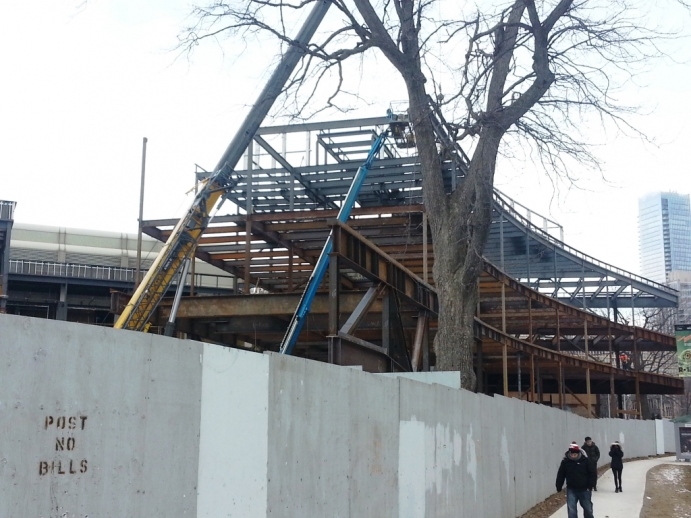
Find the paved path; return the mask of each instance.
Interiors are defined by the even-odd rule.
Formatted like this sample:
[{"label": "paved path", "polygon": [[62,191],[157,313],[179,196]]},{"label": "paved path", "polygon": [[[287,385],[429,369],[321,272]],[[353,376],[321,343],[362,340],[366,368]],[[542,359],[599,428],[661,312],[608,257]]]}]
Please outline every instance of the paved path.
[{"label": "paved path", "polygon": [[[598,491],[592,493],[593,509],[595,518],[629,518],[638,517],[642,508],[646,481],[646,475],[649,470],[657,465],[674,462],[675,456],[624,463],[622,475],[622,493],[615,493],[614,479],[611,469],[604,473],[598,480]],[[565,505],[549,518],[567,518],[567,510]],[[579,517],[583,517],[583,509],[578,505]]]}]

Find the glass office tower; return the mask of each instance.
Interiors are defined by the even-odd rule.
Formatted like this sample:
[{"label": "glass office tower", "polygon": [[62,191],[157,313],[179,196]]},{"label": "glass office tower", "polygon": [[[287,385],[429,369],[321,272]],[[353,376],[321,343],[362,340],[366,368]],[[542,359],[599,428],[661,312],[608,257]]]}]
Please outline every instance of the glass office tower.
[{"label": "glass office tower", "polygon": [[670,271],[691,271],[691,209],[689,195],[683,195],[675,193],[658,193],[647,195],[639,199],[639,251],[641,275],[650,279],[662,283],[667,283]]}]

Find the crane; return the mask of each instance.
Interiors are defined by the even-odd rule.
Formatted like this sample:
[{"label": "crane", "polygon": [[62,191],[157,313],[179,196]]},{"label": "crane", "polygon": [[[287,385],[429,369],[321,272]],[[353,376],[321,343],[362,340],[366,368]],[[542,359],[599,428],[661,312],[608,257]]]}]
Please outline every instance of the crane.
[{"label": "crane", "polygon": [[257,130],[286,84],[331,5],[333,0],[319,0],[313,7],[298,34],[283,57],[240,127],[213,172],[199,191],[185,215],[178,222],[159,254],[114,325],[117,329],[143,330],[183,264],[191,258],[201,236],[208,225],[215,208],[222,203],[224,194],[242,179],[233,170],[252,141]]},{"label": "crane", "polygon": [[[317,262],[309,278],[297,308],[291,320],[280,347],[280,354],[291,354],[310,309],[311,305],[328,267],[330,260],[329,256],[333,246],[332,234],[330,234],[321,252]],[[380,134],[374,141],[365,161],[358,169],[354,177],[350,188],[337,216],[337,221],[346,222],[354,205],[367,174],[383,145],[390,129]],[[395,127],[393,122],[390,127]]]}]

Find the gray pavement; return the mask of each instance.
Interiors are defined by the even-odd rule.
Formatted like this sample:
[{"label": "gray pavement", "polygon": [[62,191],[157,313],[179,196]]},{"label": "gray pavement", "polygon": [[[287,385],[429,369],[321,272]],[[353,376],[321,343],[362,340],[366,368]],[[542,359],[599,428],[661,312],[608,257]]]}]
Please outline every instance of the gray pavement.
[{"label": "gray pavement", "polygon": [[[598,479],[598,491],[592,493],[593,509],[595,518],[627,518],[638,517],[642,508],[646,481],[646,475],[649,470],[657,465],[675,462],[675,456],[624,463],[622,475],[622,493],[615,493],[614,477],[610,469]],[[565,505],[549,518],[567,518],[567,510]],[[583,510],[578,506],[579,517],[583,517]]]}]

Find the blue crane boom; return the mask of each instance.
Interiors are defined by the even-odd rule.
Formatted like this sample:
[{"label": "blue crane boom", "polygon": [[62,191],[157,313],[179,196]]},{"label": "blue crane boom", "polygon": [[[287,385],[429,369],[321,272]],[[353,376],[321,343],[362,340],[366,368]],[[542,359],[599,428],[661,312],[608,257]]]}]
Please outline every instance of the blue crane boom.
[{"label": "blue crane boom", "polygon": [[[332,249],[333,243],[332,233],[330,233],[316,264],[311,274],[297,308],[291,320],[280,347],[280,354],[291,354],[311,307],[312,303],[328,267],[330,260],[329,255]],[[382,147],[388,134],[388,130],[380,134],[373,143],[365,161],[358,169],[345,199],[340,209],[337,217],[338,221],[346,222],[354,205],[368,172]]]}]

